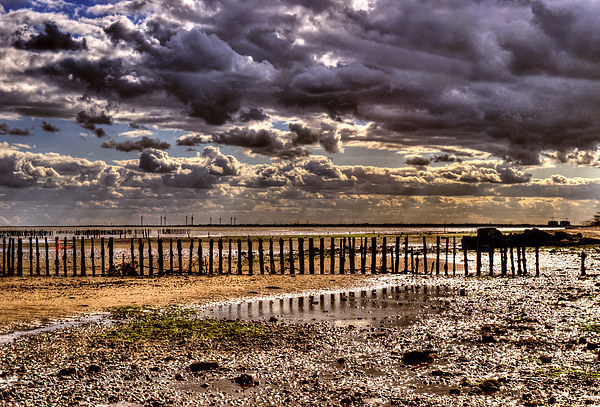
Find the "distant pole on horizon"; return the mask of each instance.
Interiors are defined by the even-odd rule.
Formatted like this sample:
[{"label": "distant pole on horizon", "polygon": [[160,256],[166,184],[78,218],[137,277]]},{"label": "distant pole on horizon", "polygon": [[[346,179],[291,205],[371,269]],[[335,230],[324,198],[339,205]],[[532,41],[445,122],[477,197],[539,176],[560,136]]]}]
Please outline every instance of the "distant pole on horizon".
[{"label": "distant pole on horizon", "polygon": [[141,216],[140,219],[140,225],[143,226],[143,216]]},{"label": "distant pole on horizon", "polygon": [[212,217],[209,217],[209,225],[212,225]]},{"label": "distant pole on horizon", "polygon": [[219,219],[219,225],[221,225],[221,216]]},{"label": "distant pole on horizon", "polygon": [[187,227],[188,221],[188,217],[186,214],[185,220],[185,224]]},{"label": "distant pole on horizon", "polygon": [[191,224],[193,227],[194,222],[194,218],[192,214],[191,219]]}]

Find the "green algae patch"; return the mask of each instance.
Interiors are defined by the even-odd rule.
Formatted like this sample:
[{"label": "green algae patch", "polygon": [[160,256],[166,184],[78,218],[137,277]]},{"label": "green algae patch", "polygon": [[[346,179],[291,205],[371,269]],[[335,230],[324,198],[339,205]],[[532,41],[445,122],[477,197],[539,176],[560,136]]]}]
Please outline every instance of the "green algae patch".
[{"label": "green algae patch", "polygon": [[257,324],[240,321],[231,321],[199,318],[193,311],[178,309],[161,310],[144,308],[127,313],[129,321],[103,334],[106,339],[135,342],[171,341],[186,340],[206,340],[262,336],[265,332],[265,328]]}]

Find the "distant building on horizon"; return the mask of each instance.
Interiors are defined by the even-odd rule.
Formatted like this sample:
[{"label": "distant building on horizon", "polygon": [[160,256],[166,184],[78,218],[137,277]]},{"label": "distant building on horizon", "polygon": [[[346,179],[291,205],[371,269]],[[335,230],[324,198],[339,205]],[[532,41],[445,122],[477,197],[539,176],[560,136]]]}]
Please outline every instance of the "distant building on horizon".
[{"label": "distant building on horizon", "polygon": [[571,226],[571,222],[568,220],[563,220],[559,222],[560,221],[555,220],[551,220],[547,222],[548,227],[567,227]]}]

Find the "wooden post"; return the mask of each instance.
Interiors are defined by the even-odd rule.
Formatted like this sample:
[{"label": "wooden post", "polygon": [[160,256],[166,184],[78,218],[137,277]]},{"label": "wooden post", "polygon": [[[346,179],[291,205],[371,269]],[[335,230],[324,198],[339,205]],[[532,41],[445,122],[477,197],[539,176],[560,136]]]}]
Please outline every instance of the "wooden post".
[{"label": "wooden post", "polygon": [[213,267],[213,262],[214,252],[213,254],[214,248],[214,240],[212,237],[209,241],[209,265],[208,263],[209,268],[208,273],[212,276],[214,272]]},{"label": "wooden post", "polygon": [[18,238],[17,255],[17,276],[22,277],[23,273],[23,251],[22,238]]},{"label": "wooden post", "polygon": [[[163,277],[164,273],[164,257],[163,242],[162,238],[158,238],[157,244],[158,246],[158,275]],[[169,239],[171,247],[172,249],[172,239]],[[174,253],[171,250],[171,254],[170,258],[172,259],[173,258],[172,254]]]},{"label": "wooden post", "polygon": [[521,248],[519,243],[518,242],[516,246],[517,256],[517,269],[518,267],[517,275],[520,276],[522,275],[522,269],[521,252]]},{"label": "wooden post", "polygon": [[87,275],[86,265],[85,252],[85,239],[82,235],[81,240],[81,249],[80,247],[81,253],[80,252],[81,258],[81,276],[85,276],[84,277]]},{"label": "wooden post", "polygon": [[2,257],[3,261],[2,266],[2,274],[5,275],[7,274],[6,261],[6,239],[7,238],[3,237],[2,252]]},{"label": "wooden post", "polygon": [[476,246],[476,276],[481,276],[481,268],[482,264],[481,253],[481,248],[479,242],[479,238],[477,235]]},{"label": "wooden post", "polygon": [[252,245],[252,241],[249,237],[248,239],[248,256],[249,270],[249,274],[252,275],[254,274],[253,267],[253,261],[254,259]]},{"label": "wooden post", "polygon": [[39,276],[40,276],[41,272],[40,271],[40,259],[39,240],[37,236],[36,236],[35,240],[36,246],[36,275]]},{"label": "wooden post", "polygon": [[381,272],[383,273],[387,273],[387,240],[386,236],[383,237],[382,252],[382,268]]},{"label": "wooden post", "polygon": [[330,274],[335,274],[335,238],[333,237],[331,237],[330,244]]},{"label": "wooden post", "polygon": [[295,274],[294,259],[293,247],[293,243],[291,238],[289,238],[289,255],[290,273],[291,275]]},{"label": "wooden post", "polygon": [[356,270],[355,263],[355,246],[356,242],[355,237],[351,237],[353,238],[349,238],[349,258],[350,272],[351,274],[355,274]]},{"label": "wooden post", "polygon": [[522,258],[523,272],[523,276],[526,276],[527,274],[526,254],[526,247],[524,244],[522,247]]},{"label": "wooden post", "polygon": [[232,239],[230,238],[228,238],[228,274],[231,275],[232,273]]},{"label": "wooden post", "polygon": [[427,249],[426,236],[423,236],[423,254],[424,268],[424,272],[426,275],[428,270],[427,261]]},{"label": "wooden post", "polygon": [[203,269],[204,263],[203,254],[202,239],[199,239],[198,244],[198,261],[199,265],[198,272],[199,275],[203,275],[204,273],[204,267]]},{"label": "wooden post", "polygon": [[372,275],[377,273],[376,265],[377,265],[376,261],[377,249],[376,242],[377,244],[376,237],[372,237],[371,240],[371,271]]},{"label": "wooden post", "polygon": [[456,238],[457,237],[453,236],[453,277],[457,276],[456,275]]},{"label": "wooden post", "polygon": [[48,238],[46,237],[44,238],[45,242],[45,255],[46,253],[45,260],[46,272],[46,276],[50,276],[50,272],[49,253],[49,247]]},{"label": "wooden post", "polygon": [[108,245],[108,249],[109,253],[108,252],[109,260],[109,273],[114,271],[114,241],[113,237],[109,237]]},{"label": "wooden post", "polygon": [[6,257],[6,273],[10,276],[14,275],[13,274],[11,263],[12,241],[12,237],[9,237],[7,241],[8,247],[7,246]]},{"label": "wooden post", "polygon": [[72,239],[72,254],[73,260],[72,258],[73,270],[73,276],[77,276],[77,258],[76,243],[76,239],[74,236]]},{"label": "wooden post", "polygon": [[239,275],[241,275],[243,273],[242,266],[242,248],[241,239],[237,239],[237,247],[238,255],[237,270]]},{"label": "wooden post", "polygon": [[581,277],[585,277],[586,275],[586,273],[585,260],[587,256],[585,252],[583,250],[580,255],[581,259],[581,263],[580,274]]},{"label": "wooden post", "polygon": [[149,276],[152,277],[153,277],[154,273],[154,268],[152,250],[151,243],[151,239],[148,235],[147,242],[148,242],[148,246],[149,270]]},{"label": "wooden post", "polygon": [[[408,271],[408,260],[409,252],[408,239],[408,235],[406,235],[404,241],[404,272],[407,273]],[[413,270],[411,265],[411,270],[414,271],[414,268]]]},{"label": "wooden post", "polygon": [[399,270],[400,265],[399,261],[400,251],[400,236],[396,236],[395,243],[395,258],[394,271],[397,275],[400,271],[400,268]]},{"label": "wooden post", "polygon": [[361,243],[360,247],[361,255],[361,274],[365,274],[366,272],[367,249],[367,238],[365,237],[361,237]]},{"label": "wooden post", "polygon": [[302,237],[298,238],[298,244],[299,264],[299,274],[305,274],[304,247],[304,240]]},{"label": "wooden post", "polygon": [[217,242],[218,254],[218,274],[221,275],[223,274],[223,241],[221,237],[220,237]]},{"label": "wooden post", "polygon": [[325,251],[324,238],[322,237],[320,238],[319,249],[319,258],[320,262],[319,264],[320,270],[320,274],[324,274],[325,264]]},{"label": "wooden post", "polygon": [[445,250],[445,259],[444,272],[446,277],[448,277],[449,273],[448,275],[449,252],[449,237],[446,237],[445,240],[446,245]]},{"label": "wooden post", "polygon": [[63,253],[62,257],[63,263],[63,273],[64,277],[67,277],[67,239],[65,236],[63,239]]},{"label": "wooden post", "polygon": [[535,250],[535,261],[536,273],[536,277],[538,277],[540,276],[539,259],[539,247],[536,243]]},{"label": "wooden post", "polygon": [[269,254],[270,274],[275,274],[276,272],[275,263],[274,252],[273,241],[273,237],[269,238]]},{"label": "wooden post", "polygon": [[173,243],[173,239],[171,238],[169,238],[169,274],[173,274],[174,270],[174,256]]},{"label": "wooden post", "polygon": [[[140,276],[144,276],[144,247],[143,238],[139,237],[141,238],[138,238],[138,247],[139,267],[139,274]],[[93,238],[92,240],[92,248],[93,246]]]},{"label": "wooden post", "polygon": [[101,237],[101,275],[104,276],[105,276],[106,271],[105,264],[105,248],[104,237]]},{"label": "wooden post", "polygon": [[494,242],[490,242],[489,249],[489,276],[494,276],[494,255],[495,249],[493,243]]},{"label": "wooden post", "polygon": [[511,273],[514,278],[515,275],[515,271],[514,252],[514,247],[512,242],[511,240],[510,247],[510,255],[511,269]]},{"label": "wooden post", "polygon": [[463,236],[462,241],[463,258],[464,266],[464,273],[465,277],[468,277],[469,275],[468,269],[468,265],[467,248],[465,244],[466,237]]},{"label": "wooden post", "polygon": [[34,272],[33,267],[33,240],[31,236],[29,238],[29,273],[30,277],[32,277]]},{"label": "wooden post", "polygon": [[280,267],[280,271],[283,276],[285,273],[285,266],[284,247],[284,242],[283,238],[280,238],[279,241],[279,253]]},{"label": "wooden post", "polygon": [[309,274],[315,274],[315,270],[314,253],[314,240],[311,236],[309,239]]},{"label": "wooden post", "polygon": [[345,238],[340,238],[340,259],[339,274],[345,274],[345,254],[346,238],[344,237]]},{"label": "wooden post", "polygon": [[436,275],[439,276],[440,272],[440,240],[441,240],[440,236],[437,236],[436,239]]},{"label": "wooden post", "polygon": [[188,275],[191,275],[193,271],[193,263],[194,243],[194,239],[190,237],[189,257],[188,268]]},{"label": "wooden post", "polygon": [[182,250],[181,243],[181,239],[177,239],[177,262],[179,265],[179,275],[182,275],[183,273],[183,257],[181,254]]},{"label": "wooden post", "polygon": [[411,247],[410,252],[411,266],[411,270],[412,274],[416,274],[415,266],[414,249],[412,248]]},{"label": "wooden post", "polygon": [[259,238],[258,241],[259,261],[259,271],[261,275],[264,275],[265,271],[263,248],[263,242],[262,238]]}]

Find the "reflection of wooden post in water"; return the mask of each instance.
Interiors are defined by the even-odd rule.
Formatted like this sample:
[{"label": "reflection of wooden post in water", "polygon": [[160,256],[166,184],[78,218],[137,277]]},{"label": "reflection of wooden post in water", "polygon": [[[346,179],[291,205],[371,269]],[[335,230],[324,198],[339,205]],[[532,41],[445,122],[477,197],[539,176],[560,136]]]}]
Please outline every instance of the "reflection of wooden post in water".
[{"label": "reflection of wooden post in water", "polygon": [[209,241],[209,252],[208,269],[208,273],[209,275],[213,275],[213,261],[214,253],[213,255],[214,247],[214,240],[212,237]]},{"label": "reflection of wooden post in water", "polygon": [[522,247],[522,258],[523,272],[523,276],[527,276],[527,272],[526,247],[524,244]]},{"label": "reflection of wooden post in water", "polygon": [[221,275],[223,274],[223,243],[222,238],[219,238],[217,244],[218,242],[218,274]]},{"label": "reflection of wooden post in water", "polygon": [[270,237],[269,242],[269,260],[270,270],[270,274],[274,274],[276,273],[275,262],[274,254],[273,239],[274,238]]},{"label": "reflection of wooden post in water", "polygon": [[188,274],[192,274],[193,270],[193,263],[194,243],[194,239],[190,237],[189,255],[188,270]]},{"label": "reflection of wooden post in water", "polygon": [[345,264],[345,254],[346,238],[344,237],[345,238],[340,238],[340,248],[339,275],[344,274]]},{"label": "reflection of wooden post in water", "polygon": [[249,270],[249,274],[252,275],[254,274],[253,267],[253,262],[254,258],[253,256],[252,241],[249,237],[248,242],[248,254]]},{"label": "reflection of wooden post in water", "polygon": [[320,270],[320,274],[324,274],[324,269],[325,263],[324,265],[325,259],[325,252],[324,239],[322,236],[320,239],[320,249],[319,254],[320,264],[319,262]]},{"label": "reflection of wooden post in water", "polygon": [[[164,259],[163,246],[163,242],[162,238],[158,238],[158,275],[161,276],[164,274]],[[172,243],[172,239],[170,239],[171,245]]]},{"label": "reflection of wooden post in water", "polygon": [[81,258],[81,276],[86,276],[87,272],[86,268],[85,249],[85,242],[84,237],[81,237],[81,246],[80,250],[81,250],[80,254]]},{"label": "reflection of wooden post in water", "polygon": [[148,248],[149,268],[149,276],[152,277],[153,277],[154,273],[154,268],[152,250],[151,243],[151,239],[149,236],[147,239],[148,244]]},{"label": "reflection of wooden post in water", "polygon": [[331,237],[330,244],[330,274],[334,274],[335,272],[335,254],[336,256],[335,249],[335,238],[333,237]]},{"label": "reflection of wooden post in water", "polygon": [[105,274],[105,248],[104,237],[101,237],[101,275],[104,276]]},{"label": "reflection of wooden post in water", "polygon": [[40,276],[40,259],[39,240],[37,236],[36,236],[35,240],[36,246],[36,275],[39,276]]},{"label": "reflection of wooden post in water", "polygon": [[237,239],[237,252],[238,256],[237,267],[237,271],[238,275],[241,275],[243,271],[242,268],[242,246],[241,239]]},{"label": "reflection of wooden post in water", "polygon": [[50,272],[49,253],[49,247],[48,238],[46,237],[44,238],[45,242],[45,256],[46,276],[50,276]]},{"label": "reflection of wooden post in water", "polygon": [[[138,238],[138,247],[139,267],[139,274],[140,276],[144,276],[144,247],[143,238],[139,237],[141,238]],[[93,239],[92,241],[92,251],[93,249]],[[93,263],[92,266],[93,268]]]},{"label": "reflection of wooden post in water", "polygon": [[289,258],[290,270],[290,274],[295,274],[294,260],[293,247],[293,243],[291,238],[289,238]]},{"label": "reflection of wooden post in water", "polygon": [[372,275],[377,273],[376,267],[377,263],[376,264],[377,246],[377,242],[376,237],[372,237],[371,240],[371,271]]},{"label": "reflection of wooden post in water", "polygon": [[279,238],[279,256],[280,268],[280,272],[283,276],[285,273],[285,266],[284,247],[284,242],[283,238]]},{"label": "reflection of wooden post in water", "polygon": [[302,237],[298,238],[298,244],[299,264],[299,274],[305,274],[304,247],[304,240]]},{"label": "reflection of wooden post in water", "polygon": [[17,255],[17,276],[21,277],[23,274],[23,253],[22,242],[22,238],[18,238]]},{"label": "reflection of wooden post in water", "polygon": [[263,243],[262,238],[259,238],[258,241],[259,261],[259,271],[261,275],[264,275],[265,270],[264,267],[264,262],[263,247]]},{"label": "reflection of wooden post in water", "polygon": [[415,274],[419,274],[419,253],[417,252],[415,256]]},{"label": "reflection of wooden post in water", "polygon": [[535,261],[536,273],[536,277],[538,277],[540,276],[539,259],[539,247],[537,244],[535,247]]},{"label": "reflection of wooden post in water", "polygon": [[583,250],[580,255],[581,259],[581,262],[580,275],[585,278],[586,274],[585,260],[587,256],[585,252]]},{"label": "reflection of wooden post in water", "polygon": [[315,274],[314,254],[314,240],[311,236],[309,239],[309,274]]},{"label": "reflection of wooden post in water", "polygon": [[412,274],[415,274],[415,270],[414,255],[414,249],[412,248],[410,248],[410,260],[411,270]]},{"label": "reflection of wooden post in water", "polygon": [[468,266],[467,247],[465,244],[466,239],[467,238],[463,236],[461,245],[462,245],[463,252],[464,272],[465,277],[469,277]]},{"label": "reflection of wooden post in water", "polygon": [[72,254],[73,260],[72,258],[73,270],[73,276],[77,276],[77,258],[76,243],[76,239],[74,236],[72,239]]}]

